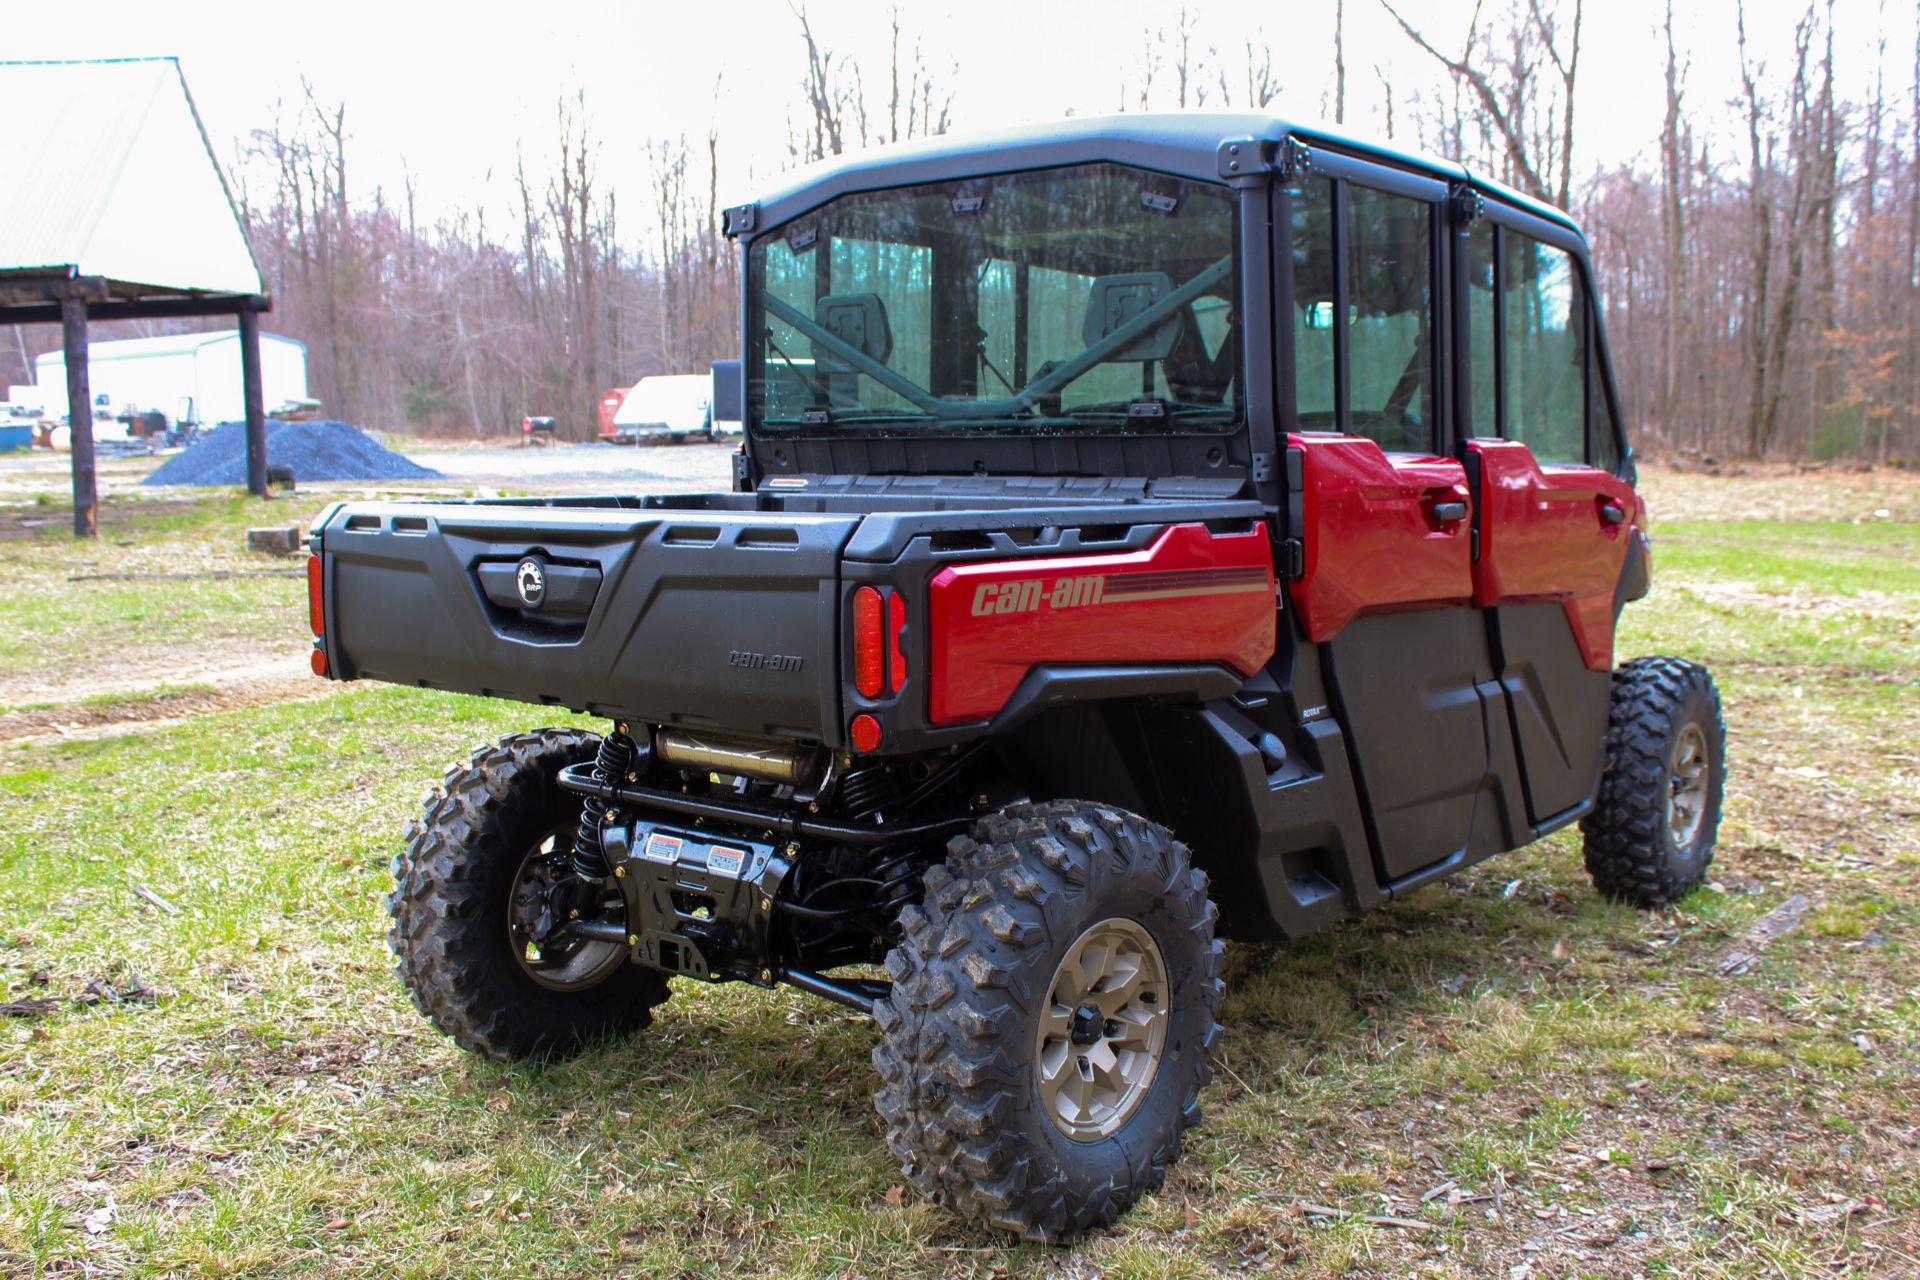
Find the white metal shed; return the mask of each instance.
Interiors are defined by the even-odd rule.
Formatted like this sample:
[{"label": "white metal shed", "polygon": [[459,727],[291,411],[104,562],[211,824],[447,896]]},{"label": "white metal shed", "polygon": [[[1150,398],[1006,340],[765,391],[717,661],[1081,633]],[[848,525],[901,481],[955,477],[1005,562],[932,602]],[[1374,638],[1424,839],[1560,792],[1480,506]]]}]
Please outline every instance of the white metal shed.
[{"label": "white metal shed", "polygon": [[[240,334],[230,330],[91,343],[89,352],[90,386],[98,409],[103,395],[109,411],[148,410],[165,413],[170,419],[208,424],[244,420],[245,408],[242,385]],[[306,346],[294,339],[262,331],[260,339],[263,403],[268,409],[308,395]],[[56,403],[65,396],[66,365],[64,352],[56,350],[38,356],[34,361],[36,381],[46,402]]]}]

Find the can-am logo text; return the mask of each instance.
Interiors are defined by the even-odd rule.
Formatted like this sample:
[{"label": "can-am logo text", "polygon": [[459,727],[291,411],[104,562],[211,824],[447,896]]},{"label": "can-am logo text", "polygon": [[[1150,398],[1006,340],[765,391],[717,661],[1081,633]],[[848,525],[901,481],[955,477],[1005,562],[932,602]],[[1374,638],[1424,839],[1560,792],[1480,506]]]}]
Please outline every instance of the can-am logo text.
[{"label": "can-am logo text", "polygon": [[979,584],[974,594],[971,609],[972,616],[1021,613],[1097,605],[1103,600],[1106,575],[1062,576],[1049,583],[1039,579]]},{"label": "can-am logo text", "polygon": [[782,655],[748,651],[734,650],[729,652],[728,663],[736,667],[784,672],[797,672],[803,668],[803,657],[799,655]]}]

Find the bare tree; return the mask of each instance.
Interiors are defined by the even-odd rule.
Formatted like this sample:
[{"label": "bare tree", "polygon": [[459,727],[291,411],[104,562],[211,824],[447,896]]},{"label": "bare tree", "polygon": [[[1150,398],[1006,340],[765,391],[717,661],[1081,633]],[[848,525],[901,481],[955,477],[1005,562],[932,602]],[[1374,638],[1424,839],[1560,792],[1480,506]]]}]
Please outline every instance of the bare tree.
[{"label": "bare tree", "polygon": [[817,38],[805,7],[794,9],[807,55],[801,85],[809,121],[797,136],[789,126],[789,154],[801,163],[840,154],[853,147],[877,145],[946,132],[950,127],[953,98],[947,79],[936,73],[927,62],[919,36],[908,39],[900,6],[890,8],[890,45],[884,120],[870,102],[858,60],[844,59]]},{"label": "bare tree", "polygon": [[1685,189],[1691,170],[1691,137],[1683,127],[1684,70],[1675,48],[1672,0],[1667,0],[1664,25],[1666,52],[1665,81],[1666,109],[1661,138],[1662,175],[1661,238],[1666,295],[1662,330],[1661,383],[1661,425],[1671,433],[1680,422],[1680,347],[1682,320],[1687,311]]},{"label": "bare tree", "polygon": [[1345,0],[1336,0],[1334,26],[1335,74],[1334,101],[1334,119],[1337,124],[1345,124],[1346,82],[1346,64],[1344,54],[1344,14]]},{"label": "bare tree", "polygon": [[[1561,48],[1559,11],[1544,9],[1538,0],[1528,0],[1525,14],[1507,23],[1505,51],[1497,54],[1483,21],[1484,0],[1476,2],[1459,55],[1445,54],[1387,0],[1379,2],[1410,39],[1471,92],[1478,106],[1477,123],[1501,149],[1513,182],[1539,198],[1565,208],[1571,201],[1574,107],[1584,0],[1574,0],[1565,51]],[[1561,82],[1555,92],[1559,105],[1557,126],[1543,110],[1554,104],[1541,101],[1535,80],[1538,60],[1545,57]]]}]

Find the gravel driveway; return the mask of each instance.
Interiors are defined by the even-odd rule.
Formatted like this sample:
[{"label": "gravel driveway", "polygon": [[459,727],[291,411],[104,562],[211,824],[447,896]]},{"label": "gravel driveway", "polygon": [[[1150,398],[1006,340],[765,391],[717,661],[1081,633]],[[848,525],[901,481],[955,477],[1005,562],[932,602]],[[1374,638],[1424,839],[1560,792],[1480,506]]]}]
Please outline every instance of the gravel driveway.
[{"label": "gravel driveway", "polygon": [[692,443],[676,446],[627,447],[597,444],[555,444],[543,448],[509,447],[466,449],[423,449],[406,455],[462,487],[483,486],[503,489],[566,492],[649,493],[725,489],[731,486],[731,459],[735,442]]}]

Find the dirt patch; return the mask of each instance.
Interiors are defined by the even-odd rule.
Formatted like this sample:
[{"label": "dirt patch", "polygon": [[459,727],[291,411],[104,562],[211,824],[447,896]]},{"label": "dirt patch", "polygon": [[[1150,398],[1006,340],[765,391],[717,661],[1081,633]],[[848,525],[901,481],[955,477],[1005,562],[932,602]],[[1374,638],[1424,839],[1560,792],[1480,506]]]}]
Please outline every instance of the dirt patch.
[{"label": "dirt patch", "polygon": [[[68,534],[72,529],[73,511],[70,504],[0,509],[0,541],[31,540],[51,533]],[[104,533],[122,529],[136,521],[191,512],[201,504],[194,500],[164,500],[118,501],[103,497],[97,508],[98,525]]]},{"label": "dirt patch", "polygon": [[236,640],[214,640],[201,643],[151,648],[123,647],[85,667],[52,671],[43,668],[19,672],[0,672],[0,705],[20,709],[12,714],[69,710],[77,716],[92,710],[110,712],[111,705],[94,706],[95,700],[124,699],[131,701],[143,695],[171,692],[188,685],[239,686],[275,680],[315,682],[308,669],[308,646],[298,644],[252,645]]},{"label": "dirt patch", "polygon": [[1861,523],[1920,520],[1920,471],[1892,468],[1845,469],[1833,467],[1810,470],[1790,464],[1740,464],[1709,471],[1683,469],[1666,463],[1641,467],[1641,487],[1657,526],[1662,519],[1705,521],[1764,520],[1828,520]]},{"label": "dirt patch", "polygon": [[331,695],[338,686],[319,681],[306,672],[290,673],[285,662],[274,662],[269,669],[258,665],[240,669],[217,684],[175,688],[156,685],[152,696],[132,696],[92,702],[74,702],[0,714],[0,742],[15,742],[44,737],[84,738],[172,724],[200,715]]},{"label": "dirt patch", "polygon": [[1782,611],[1801,618],[1822,618],[1864,616],[1883,622],[1904,621],[1903,615],[1908,606],[1908,597],[1882,591],[1866,590],[1846,595],[1827,594],[1799,588],[1788,591],[1768,591],[1749,581],[1686,582],[1677,589],[1709,605]]}]

